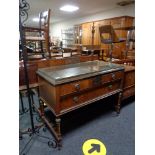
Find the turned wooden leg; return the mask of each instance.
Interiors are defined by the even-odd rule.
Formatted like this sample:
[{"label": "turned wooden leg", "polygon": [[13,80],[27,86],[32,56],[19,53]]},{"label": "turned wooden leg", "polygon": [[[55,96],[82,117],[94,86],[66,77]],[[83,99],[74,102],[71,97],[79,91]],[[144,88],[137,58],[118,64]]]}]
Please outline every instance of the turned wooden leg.
[{"label": "turned wooden leg", "polygon": [[56,129],[55,127],[56,131],[56,132],[58,136],[58,142],[57,140],[58,144],[58,149],[60,150],[62,145],[61,142],[62,139],[61,134],[61,119],[60,118],[56,118],[55,120],[56,124]]},{"label": "turned wooden leg", "polygon": [[120,108],[122,96],[122,92],[120,92],[118,97],[118,101],[116,107],[115,106],[117,114],[121,113],[120,112]]}]

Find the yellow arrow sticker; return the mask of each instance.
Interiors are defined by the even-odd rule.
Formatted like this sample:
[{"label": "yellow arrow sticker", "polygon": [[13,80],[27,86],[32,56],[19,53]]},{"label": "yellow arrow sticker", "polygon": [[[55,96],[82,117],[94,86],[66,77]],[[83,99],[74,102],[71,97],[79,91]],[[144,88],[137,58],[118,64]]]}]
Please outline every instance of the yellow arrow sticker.
[{"label": "yellow arrow sticker", "polygon": [[104,144],[100,141],[96,139],[90,139],[86,141],[85,141],[82,147],[83,153],[85,155],[106,155],[106,148]]}]

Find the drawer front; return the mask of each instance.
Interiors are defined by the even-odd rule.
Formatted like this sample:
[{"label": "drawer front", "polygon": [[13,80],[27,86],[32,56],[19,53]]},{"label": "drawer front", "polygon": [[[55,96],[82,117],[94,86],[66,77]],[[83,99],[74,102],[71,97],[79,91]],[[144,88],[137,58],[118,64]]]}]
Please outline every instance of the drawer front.
[{"label": "drawer front", "polygon": [[115,72],[107,74],[102,76],[102,83],[106,83],[110,81],[119,79],[123,79],[123,72],[121,71],[117,71],[119,72]]},{"label": "drawer front", "polygon": [[124,88],[131,86],[135,84],[135,72],[127,72],[125,73],[124,84]]},{"label": "drawer front", "polygon": [[60,96],[62,96],[70,94],[75,92],[79,92],[80,91],[91,87],[91,80],[89,79],[85,79],[87,80],[83,80],[79,81],[66,84],[60,86]]},{"label": "drawer front", "polygon": [[63,98],[60,99],[60,103],[61,111],[65,110],[67,109],[81,104],[96,98],[107,94],[117,90],[120,89],[121,84],[120,80],[119,82],[115,82],[110,84],[106,84],[101,87],[98,87],[94,89],[85,91],[84,93],[80,94],[73,95],[67,96]]},{"label": "drawer front", "polygon": [[118,79],[122,79],[123,77],[123,72],[121,71],[117,71],[119,72],[109,73],[104,75],[100,75],[90,78],[91,79],[80,80],[76,82],[72,82],[67,84],[64,84],[60,86],[60,96],[63,96],[78,92],[88,89],[91,89],[95,87],[99,86],[103,84],[108,83],[111,81],[117,80]]}]

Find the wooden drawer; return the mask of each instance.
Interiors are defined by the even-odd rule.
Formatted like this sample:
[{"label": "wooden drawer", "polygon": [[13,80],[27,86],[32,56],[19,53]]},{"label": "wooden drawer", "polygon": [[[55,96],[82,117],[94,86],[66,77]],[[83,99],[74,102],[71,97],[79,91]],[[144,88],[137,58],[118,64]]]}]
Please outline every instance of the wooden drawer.
[{"label": "wooden drawer", "polygon": [[121,81],[117,81],[119,82],[108,83],[100,87],[96,87],[95,89],[88,90],[82,93],[76,94],[77,95],[72,95],[64,97],[63,96],[60,100],[60,106],[61,112],[62,112],[68,109],[69,108],[75,107],[75,106],[79,105],[79,106],[81,105],[82,107],[82,104],[86,104],[86,102],[88,102],[98,97],[100,97],[107,94],[115,91],[119,89],[120,89]]},{"label": "wooden drawer", "polygon": [[77,92],[79,92],[80,91],[91,87],[91,79],[86,79],[84,80],[78,81],[66,84],[60,86],[60,96],[62,96]]},{"label": "wooden drawer", "polygon": [[123,77],[123,72],[121,71],[117,71],[119,72],[115,72],[107,74],[102,76],[102,83],[106,83],[113,80],[122,79]]},{"label": "wooden drawer", "polygon": [[94,87],[99,86],[103,84],[107,83],[113,80],[122,79],[123,77],[123,72],[119,71],[118,72],[110,73],[105,75],[101,75],[88,79],[82,80],[75,82],[73,82],[66,84],[60,86],[60,96],[63,96],[78,92],[82,91],[86,89],[89,89]]}]

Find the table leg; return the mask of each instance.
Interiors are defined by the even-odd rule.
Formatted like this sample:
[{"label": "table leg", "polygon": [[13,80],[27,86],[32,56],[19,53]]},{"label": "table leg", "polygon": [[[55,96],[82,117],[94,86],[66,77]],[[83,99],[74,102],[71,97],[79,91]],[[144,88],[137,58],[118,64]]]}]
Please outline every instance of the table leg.
[{"label": "table leg", "polygon": [[61,141],[62,141],[61,132],[61,120],[58,116],[55,120],[56,124],[56,129],[55,127],[56,131],[56,132],[58,136],[58,142],[57,140],[58,144],[58,150],[59,148],[59,151],[62,146]]},{"label": "table leg", "polygon": [[122,97],[122,93],[121,91],[118,95],[118,100],[117,104],[115,108],[118,115],[120,112],[120,108]]}]

